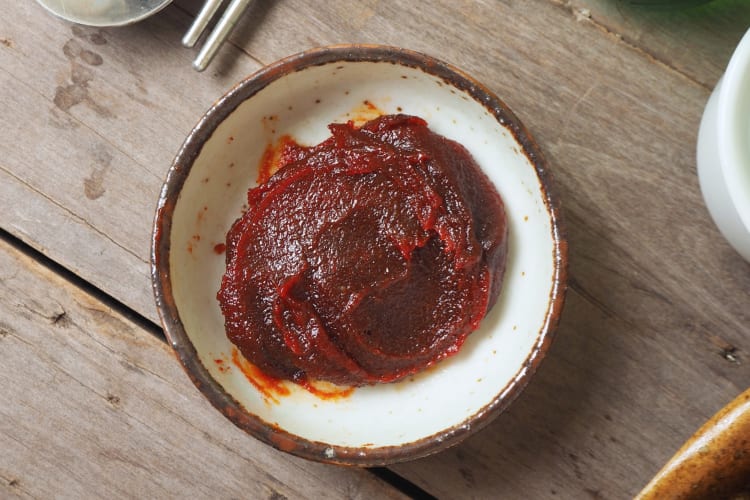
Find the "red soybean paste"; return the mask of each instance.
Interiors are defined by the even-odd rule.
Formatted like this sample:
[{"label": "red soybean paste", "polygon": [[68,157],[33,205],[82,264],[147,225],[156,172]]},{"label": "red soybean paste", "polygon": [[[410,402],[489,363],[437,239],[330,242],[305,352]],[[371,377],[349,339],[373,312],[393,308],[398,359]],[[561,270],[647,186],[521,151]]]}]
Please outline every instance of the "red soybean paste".
[{"label": "red soybean paste", "polygon": [[318,379],[353,386],[393,381],[423,369],[456,352],[494,303],[502,284],[507,246],[507,228],[503,201],[464,147],[430,131],[424,119],[403,115],[381,116],[358,128],[351,124],[331,124],[332,137],[313,147],[304,147],[291,142],[283,146],[280,169],[265,183],[248,191],[248,210],[228,231],[226,247],[226,270],[218,296],[228,336],[246,358],[270,376],[301,382]]}]

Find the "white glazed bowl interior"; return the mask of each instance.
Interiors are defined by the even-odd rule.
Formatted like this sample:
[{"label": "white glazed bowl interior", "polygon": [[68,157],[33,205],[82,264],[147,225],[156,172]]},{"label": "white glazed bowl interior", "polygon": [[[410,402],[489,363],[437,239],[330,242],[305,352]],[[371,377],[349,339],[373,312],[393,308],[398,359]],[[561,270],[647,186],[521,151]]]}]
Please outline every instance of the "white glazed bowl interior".
[{"label": "white glazed bowl interior", "polygon": [[[179,318],[201,362],[216,382],[249,413],[295,437],[327,445],[324,459],[335,461],[336,447],[357,448],[361,457],[371,450],[442,438],[441,432],[463,433],[514,390],[540,352],[541,344],[549,341],[548,329],[557,322],[551,307],[552,298],[560,296],[561,264],[560,235],[536,168],[512,133],[468,93],[420,69],[387,62],[359,61],[338,61],[327,64],[308,66],[279,77],[236,107],[220,122],[192,164],[174,208],[170,238],[171,287]],[[225,335],[223,319],[216,298],[225,264],[225,255],[216,253],[215,246],[224,242],[228,229],[242,213],[248,188],[254,186],[264,149],[286,133],[307,146],[328,138],[328,123],[347,121],[363,109],[364,100],[386,113],[404,112],[425,118],[432,130],[464,145],[495,184],[505,203],[509,227],[509,251],[502,293],[478,331],[472,333],[458,354],[417,375],[395,383],[357,388],[347,398],[324,400],[289,382],[290,395],[267,401],[235,366],[228,370],[215,363],[215,359],[229,359],[232,346]]]},{"label": "white glazed bowl interior", "polygon": [[736,49],[724,75],[717,85],[709,99],[702,119],[698,139],[697,158],[699,178],[703,195],[712,218],[724,236],[746,260],[750,261],[750,31],[748,31]]}]

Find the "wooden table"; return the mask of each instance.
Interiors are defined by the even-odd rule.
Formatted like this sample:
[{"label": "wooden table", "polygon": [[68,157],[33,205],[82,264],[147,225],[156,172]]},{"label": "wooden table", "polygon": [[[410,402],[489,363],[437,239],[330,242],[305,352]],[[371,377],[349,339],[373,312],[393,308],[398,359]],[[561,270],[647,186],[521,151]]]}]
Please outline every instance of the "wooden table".
[{"label": "wooden table", "polygon": [[[615,0],[347,1],[257,0],[209,70],[199,75],[189,65],[196,52],[180,47],[180,39],[202,2],[179,0],[156,16],[129,28],[99,29],[76,26],[52,17],[33,1],[0,0],[0,363],[0,497],[388,498],[430,495],[442,498],[626,498],[634,495],[703,421],[747,387],[750,377],[750,268],[719,235],[702,202],[695,170],[695,140],[703,107],[739,39],[750,24],[750,1],[726,0],[691,11],[654,12]],[[310,47],[343,42],[383,43],[423,51],[463,68],[503,98],[537,138],[550,162],[563,203],[570,244],[570,287],[558,336],[538,374],[512,407],[485,429],[458,446],[424,459],[376,470],[348,469],[307,462],[274,450],[241,432],[205,401],[184,374],[165,343],[152,298],[148,261],[151,226],[157,195],[174,154],[202,112],[234,83],[267,63]]]}]

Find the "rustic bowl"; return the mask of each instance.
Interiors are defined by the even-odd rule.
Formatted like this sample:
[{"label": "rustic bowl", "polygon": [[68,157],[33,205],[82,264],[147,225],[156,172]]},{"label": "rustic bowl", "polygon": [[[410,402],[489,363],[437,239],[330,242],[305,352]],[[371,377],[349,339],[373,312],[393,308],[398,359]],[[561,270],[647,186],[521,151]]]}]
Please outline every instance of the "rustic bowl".
[{"label": "rustic bowl", "polygon": [[656,500],[669,499],[690,500],[713,499],[746,499],[750,494],[750,389],[748,389],[719,411],[700,428],[675,454],[640,493],[636,496],[634,500]]},{"label": "rustic bowl", "polygon": [[[479,83],[447,64],[411,51],[379,46],[340,46],[307,51],[268,66],[235,86],[206,113],[185,141],[169,171],[159,199],[152,242],[152,276],[157,304],[168,339],[189,376],[206,397],[235,424],[269,445],[302,457],[325,462],[364,466],[385,464],[421,457],[456,443],[488,423],[510,404],[528,382],[547,351],[560,316],[566,287],[567,245],[547,165],[531,136],[505,104]],[[303,144],[316,144],[328,136],[327,124],[369,114],[374,109],[384,113],[402,112],[423,117],[434,131],[464,144],[493,182],[505,201],[510,235],[506,275],[502,294],[477,331],[470,335],[460,352],[422,373],[395,383],[363,387],[337,398],[322,398],[299,386],[285,382],[287,395],[276,397],[256,388],[240,368],[242,360],[234,360],[216,298],[226,260],[220,249],[230,225],[241,215],[247,190],[255,184],[264,149],[287,133]]]}]

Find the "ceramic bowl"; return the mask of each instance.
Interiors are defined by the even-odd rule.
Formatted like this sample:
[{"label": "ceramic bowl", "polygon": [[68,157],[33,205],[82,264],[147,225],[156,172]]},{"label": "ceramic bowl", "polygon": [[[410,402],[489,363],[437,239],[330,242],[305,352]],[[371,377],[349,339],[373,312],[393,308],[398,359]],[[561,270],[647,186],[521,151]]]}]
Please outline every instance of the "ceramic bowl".
[{"label": "ceramic bowl", "polygon": [[750,389],[742,393],[705,423],[680,449],[635,498],[635,500],[691,499],[747,499],[750,495],[750,454],[747,449],[750,438]]},{"label": "ceramic bowl", "polygon": [[[507,106],[483,86],[460,71],[430,57],[410,51],[378,46],[344,46],[318,49],[295,55],[265,68],[235,86],[208,111],[187,138],[170,169],[158,203],[152,247],[152,271],[156,300],[168,339],[191,379],[212,403],[239,427],[274,447],[312,460],[353,465],[379,465],[421,457],[454,444],[482,427],[511,403],[532,376],[548,349],[561,312],[566,284],[566,242],[547,164],[531,136]],[[423,117],[431,129],[466,146],[505,200],[509,229],[509,252],[502,294],[477,331],[471,334],[459,353],[418,374],[395,383],[361,387],[336,397],[322,397],[288,381],[281,392],[269,393],[247,376],[247,367],[225,336],[223,320],[216,298],[226,261],[221,251],[227,230],[242,213],[247,190],[255,184],[264,150],[286,134],[302,144],[314,145],[330,135],[326,125],[372,114],[405,113]]]},{"label": "ceramic bowl", "polygon": [[710,96],[701,121],[697,144],[697,165],[701,191],[712,218],[725,238],[746,260],[750,262],[750,31],[748,31],[735,50],[725,73]]}]

